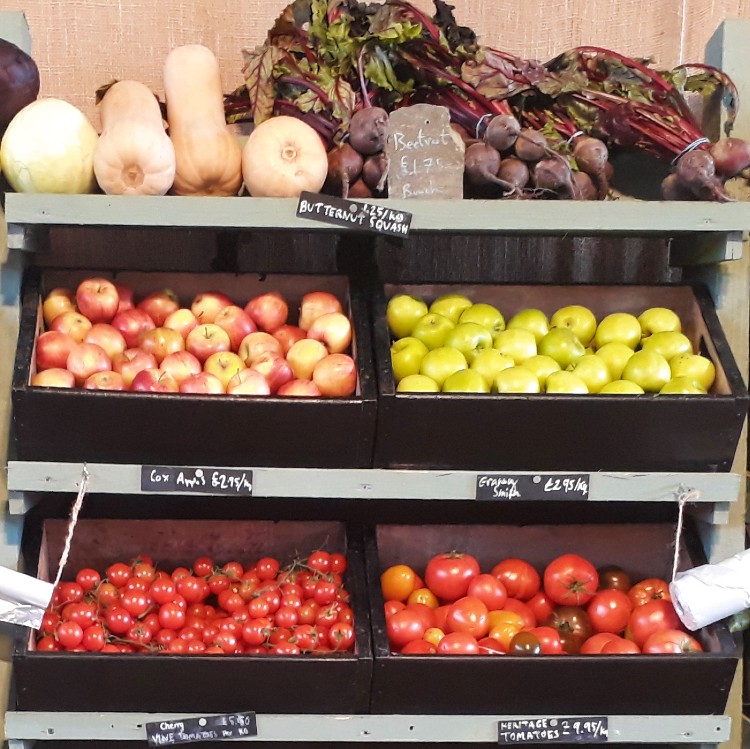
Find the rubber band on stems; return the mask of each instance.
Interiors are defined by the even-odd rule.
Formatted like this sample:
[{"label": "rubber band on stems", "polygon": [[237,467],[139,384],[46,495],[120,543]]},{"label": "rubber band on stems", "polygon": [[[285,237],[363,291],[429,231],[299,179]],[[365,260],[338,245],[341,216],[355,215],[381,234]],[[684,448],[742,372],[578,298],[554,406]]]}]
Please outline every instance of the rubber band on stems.
[{"label": "rubber band on stems", "polygon": [[575,139],[581,136],[585,135],[585,131],[581,130],[574,132],[567,140],[565,144],[569,146]]},{"label": "rubber band on stems", "polygon": [[73,504],[63,549],[60,560],[57,574],[53,585],[56,587],[61,579],[63,571],[68,559],[71,547],[74,531],[88,486],[89,474],[86,464],[83,467],[77,496]]},{"label": "rubber band on stems", "polygon": [[699,490],[685,490],[681,489],[677,497],[678,507],[678,514],[674,546],[674,550],[672,574],[671,579],[673,583],[677,574],[678,565],[680,553],[680,545],[682,534],[684,518],[684,508],[686,503],[690,501],[696,501],[700,496]]},{"label": "rubber band on stems", "polygon": [[702,145],[711,143],[710,139],[705,137],[701,137],[696,140],[687,146],[672,160],[671,165],[675,166],[682,157],[688,153],[693,151]]},{"label": "rubber band on stems", "polygon": [[479,140],[480,137],[479,132],[480,129],[484,120],[489,117],[491,117],[494,115],[491,113],[486,113],[480,117],[475,128],[475,139]]}]

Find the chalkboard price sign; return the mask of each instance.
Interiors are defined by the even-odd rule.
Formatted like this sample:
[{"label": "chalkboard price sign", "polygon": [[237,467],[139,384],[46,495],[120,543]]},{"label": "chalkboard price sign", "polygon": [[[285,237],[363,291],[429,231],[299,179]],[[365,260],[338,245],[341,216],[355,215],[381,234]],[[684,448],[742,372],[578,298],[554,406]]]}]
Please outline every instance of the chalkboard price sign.
[{"label": "chalkboard price sign", "polygon": [[162,493],[196,493],[216,495],[245,496],[252,496],[253,476],[252,471],[244,469],[193,467],[157,466],[145,465],[141,467],[141,491],[150,491]]},{"label": "chalkboard price sign", "polygon": [[608,739],[608,717],[576,717],[556,718],[540,717],[536,718],[498,721],[498,741],[499,745],[522,744],[575,743],[606,743]]},{"label": "chalkboard price sign", "polygon": [[493,474],[478,474],[476,484],[476,499],[483,500],[535,501],[546,500],[586,500],[589,496],[590,474]]},{"label": "chalkboard price sign", "polygon": [[217,741],[246,738],[257,736],[257,727],[256,716],[254,712],[246,712],[223,715],[159,721],[145,724],[148,746],[157,747],[208,741]]}]

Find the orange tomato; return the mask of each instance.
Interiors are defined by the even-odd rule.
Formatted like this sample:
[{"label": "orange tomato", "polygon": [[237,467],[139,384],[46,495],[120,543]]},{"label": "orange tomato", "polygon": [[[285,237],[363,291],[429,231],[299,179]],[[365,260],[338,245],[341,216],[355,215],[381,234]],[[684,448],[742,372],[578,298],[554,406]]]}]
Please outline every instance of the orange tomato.
[{"label": "orange tomato", "polygon": [[511,640],[515,637],[515,635],[522,631],[522,625],[510,622],[501,622],[490,630],[489,637],[497,641],[504,652],[508,652]]},{"label": "orange tomato", "polygon": [[389,600],[406,601],[415,588],[416,573],[408,565],[394,565],[385,570],[381,575],[381,588],[382,594],[385,600]]},{"label": "orange tomato", "polygon": [[523,617],[515,612],[503,609],[504,610],[493,611],[489,612],[488,617],[490,628],[493,628],[502,623],[508,623],[516,625],[521,629],[524,625],[524,621]]},{"label": "orange tomato", "polygon": [[439,604],[437,597],[428,588],[423,587],[419,588],[416,588],[409,594],[407,602],[408,604],[419,603],[429,606],[431,608],[436,609]]},{"label": "orange tomato", "polygon": [[445,633],[441,629],[434,627],[427,629],[423,637],[424,640],[436,646],[445,635]]}]

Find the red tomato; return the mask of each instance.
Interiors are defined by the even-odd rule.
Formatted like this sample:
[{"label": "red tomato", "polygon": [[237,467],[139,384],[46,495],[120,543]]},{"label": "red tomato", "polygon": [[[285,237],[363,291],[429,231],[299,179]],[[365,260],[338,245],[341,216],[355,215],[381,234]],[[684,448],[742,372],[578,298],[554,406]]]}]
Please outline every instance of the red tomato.
[{"label": "red tomato", "polygon": [[207,649],[205,644],[200,640],[195,639],[187,641],[186,650],[187,654],[197,654],[204,653]]},{"label": "red tomato", "polygon": [[71,621],[63,621],[57,627],[55,635],[60,646],[67,650],[70,650],[77,647],[81,644],[83,637],[83,629],[78,623]]},{"label": "red tomato", "polygon": [[429,655],[438,653],[436,646],[424,640],[415,640],[408,643],[400,650],[401,654],[412,654]]},{"label": "red tomato", "polygon": [[243,626],[242,633],[242,638],[247,644],[256,646],[266,642],[271,632],[272,624],[269,618],[257,618],[249,621]]},{"label": "red tomato", "polygon": [[217,597],[218,605],[225,611],[229,613],[234,613],[239,611],[245,607],[245,602],[239,594],[228,589],[221,592]]},{"label": "red tomato", "polygon": [[288,628],[290,629],[298,624],[299,617],[297,609],[289,606],[281,606],[275,613],[274,619],[277,626]]},{"label": "red tomato", "polygon": [[239,562],[235,561],[230,561],[223,566],[221,571],[226,575],[234,579],[241,579],[245,573],[243,566]]},{"label": "red tomato", "polygon": [[350,624],[343,622],[338,622],[330,628],[328,635],[328,641],[332,650],[337,651],[344,651],[349,649],[353,646],[355,637],[354,627]]},{"label": "red tomato", "polygon": [[109,608],[106,614],[105,620],[107,628],[111,633],[121,635],[125,634],[133,624],[133,617],[125,608],[118,606],[114,606]]},{"label": "red tomato", "polygon": [[131,567],[123,563],[115,563],[107,568],[105,572],[107,580],[118,588],[124,587],[131,576]]},{"label": "red tomato", "polygon": [[338,588],[333,582],[329,582],[321,579],[317,584],[313,598],[318,605],[324,606],[335,601],[338,595]]},{"label": "red tomato", "polygon": [[559,633],[555,628],[548,626],[533,627],[529,632],[535,635],[540,644],[542,654],[559,654],[563,652],[561,639]]},{"label": "red tomato", "polygon": [[503,609],[508,596],[508,594],[503,583],[496,576],[489,574],[480,574],[471,580],[467,592],[467,596],[477,598],[483,602],[489,611],[498,610]]},{"label": "red tomato", "polygon": [[230,589],[233,579],[222,572],[208,576],[207,583],[211,594],[218,595],[222,592]]},{"label": "red tomato", "polygon": [[115,604],[119,602],[120,592],[118,588],[111,583],[107,582],[102,582],[98,587],[96,591],[96,599],[99,605],[104,608]]},{"label": "red tomato", "polygon": [[187,645],[187,641],[177,638],[168,643],[166,648],[166,652],[173,654],[183,654],[187,653],[188,646]]},{"label": "red tomato", "polygon": [[191,571],[185,567],[178,567],[173,570],[171,577],[175,583],[184,577],[191,575]]},{"label": "red tomato", "polygon": [[658,578],[647,578],[636,584],[627,592],[635,608],[655,599],[670,601],[669,585],[665,580]]},{"label": "red tomato", "polygon": [[184,610],[176,603],[173,602],[162,605],[158,612],[159,622],[163,628],[176,630],[180,629],[184,626],[186,615]]},{"label": "red tomato", "polygon": [[162,605],[173,600],[176,593],[176,584],[169,578],[158,578],[150,585],[149,593],[153,601],[157,604]]},{"label": "red tomato", "polygon": [[553,611],[554,605],[544,591],[540,591],[526,602],[526,604],[531,610],[535,617],[537,622],[543,622],[547,620]]},{"label": "red tomato", "polygon": [[571,605],[582,606],[589,602],[598,589],[599,581],[597,570],[589,561],[575,554],[564,554],[551,562],[545,569],[543,579],[544,591],[554,603],[562,605]]},{"label": "red tomato", "polygon": [[85,592],[92,590],[101,582],[101,577],[97,570],[89,568],[84,568],[79,570],[76,576],[76,581]]},{"label": "red tomato", "polygon": [[425,604],[419,603],[407,604],[405,609],[414,613],[419,616],[424,623],[426,629],[428,629],[435,626],[434,610]]},{"label": "red tomato", "polygon": [[67,620],[74,621],[81,625],[84,630],[95,623],[97,611],[95,605],[81,602],[67,605],[63,610],[63,618]]},{"label": "red tomato", "polygon": [[655,599],[635,607],[631,614],[628,625],[628,629],[633,640],[641,648],[648,638],[654,633],[670,629],[677,630],[681,628],[681,622],[670,601]]},{"label": "red tomato", "polygon": [[406,608],[406,604],[404,602],[395,600],[389,600],[384,603],[384,608],[386,619],[393,614]]},{"label": "red tomato", "polygon": [[448,633],[441,639],[437,647],[437,653],[444,655],[478,655],[480,651],[477,640],[470,634],[463,632]]},{"label": "red tomato", "polygon": [[37,643],[35,648],[39,651],[60,651],[61,647],[59,643],[51,636],[43,636]]},{"label": "red tomato", "polygon": [[703,649],[700,643],[693,637],[685,632],[678,629],[667,629],[652,634],[644,643],[642,649],[642,653],[679,653],[702,652]]},{"label": "red tomato", "polygon": [[466,595],[471,580],[481,573],[477,560],[472,555],[455,552],[449,552],[436,555],[429,561],[425,571],[425,584],[438,598],[449,602],[453,602]]},{"label": "red tomato", "polygon": [[481,655],[504,655],[505,653],[501,648],[497,640],[491,637],[486,637],[479,640],[477,644]]},{"label": "red tomato", "polygon": [[447,619],[448,613],[451,607],[451,603],[446,605],[440,606],[433,610],[433,618],[435,627],[445,632],[447,625]]},{"label": "red tomato", "polygon": [[274,558],[266,557],[258,560],[255,569],[257,575],[260,580],[270,580],[275,578],[279,571],[279,562]]},{"label": "red tomato", "polygon": [[45,636],[53,635],[61,619],[60,615],[55,611],[46,611],[43,617],[40,629],[41,633]]},{"label": "red tomato", "polygon": [[283,641],[270,648],[268,652],[273,655],[299,655],[301,651],[297,645],[288,641]]},{"label": "red tomato", "polygon": [[193,564],[193,572],[195,576],[206,577],[212,574],[214,570],[214,561],[210,557],[204,556],[196,559]]},{"label": "red tomato", "polygon": [[84,589],[80,584],[73,582],[63,582],[58,585],[57,593],[58,603],[59,606],[69,603],[77,603],[83,601]]},{"label": "red tomato", "polygon": [[179,579],[176,583],[176,589],[178,594],[185,598],[186,602],[190,604],[203,601],[207,596],[209,592],[208,585],[204,579],[192,575],[188,575]]},{"label": "red tomato", "polygon": [[95,624],[83,630],[83,636],[81,639],[81,645],[87,650],[93,653],[100,651],[107,643],[107,634],[104,629],[100,624]]},{"label": "red tomato", "polygon": [[523,620],[523,629],[527,630],[537,626],[538,622],[531,609],[526,603],[513,598],[508,598],[504,607],[504,610],[511,611],[520,615]]},{"label": "red tomato", "polygon": [[348,564],[347,560],[344,554],[339,553],[335,553],[330,555],[330,572],[335,573],[342,574],[346,571]]},{"label": "red tomato", "polygon": [[493,567],[492,574],[502,582],[509,597],[525,601],[531,599],[540,589],[540,577],[534,567],[524,560],[515,558],[507,558]]},{"label": "red tomato", "polygon": [[149,644],[153,638],[153,632],[148,628],[139,623],[135,623],[128,631],[125,636],[126,639],[134,643],[145,645]]},{"label": "red tomato", "polygon": [[420,614],[417,612],[405,609],[396,613],[389,617],[386,623],[386,628],[389,640],[396,650],[400,650],[409,642],[422,639],[425,632],[428,628]]},{"label": "red tomato", "polygon": [[319,635],[317,630],[314,626],[307,624],[303,624],[297,626],[294,630],[292,638],[300,648],[301,650],[306,651],[314,650],[319,644]]},{"label": "red tomato", "polygon": [[153,565],[142,561],[133,564],[132,573],[133,577],[143,581],[149,585],[156,579],[156,571]]},{"label": "red tomato", "polygon": [[274,645],[284,641],[287,641],[293,637],[291,630],[285,628],[277,627],[272,632],[270,636],[268,641],[270,645]]},{"label": "red tomato", "polygon": [[300,606],[298,614],[298,620],[300,624],[307,625],[312,625],[314,624],[320,607],[313,601],[306,601]]},{"label": "red tomato", "polygon": [[476,639],[480,639],[489,633],[489,623],[488,608],[480,599],[466,596],[457,601],[450,607],[446,620],[448,632],[465,632],[472,635]]},{"label": "red tomato", "polygon": [[618,636],[613,639],[603,644],[600,652],[602,655],[611,654],[637,654],[641,652],[640,648],[632,641]]},{"label": "red tomato", "polygon": [[148,594],[135,591],[126,591],[121,598],[120,605],[131,614],[135,618],[142,616],[151,606],[152,602]]},{"label": "red tomato", "polygon": [[599,654],[604,645],[612,640],[616,639],[617,635],[610,633],[603,632],[592,635],[585,640],[580,648],[580,654]]},{"label": "red tomato", "polygon": [[258,587],[260,581],[256,577],[251,578],[242,578],[237,586],[237,592],[247,604],[252,599]]},{"label": "red tomato", "polygon": [[325,551],[319,550],[314,552],[307,558],[307,566],[311,569],[324,574],[330,572],[330,563],[331,555]]},{"label": "red tomato", "polygon": [[270,612],[270,605],[268,601],[260,597],[256,597],[249,602],[248,607],[249,614],[251,618],[258,618],[267,616]]},{"label": "red tomato", "polygon": [[587,611],[593,630],[597,632],[619,633],[623,631],[628,623],[632,609],[632,604],[627,594],[621,590],[613,589],[606,589],[597,593],[588,604]]}]

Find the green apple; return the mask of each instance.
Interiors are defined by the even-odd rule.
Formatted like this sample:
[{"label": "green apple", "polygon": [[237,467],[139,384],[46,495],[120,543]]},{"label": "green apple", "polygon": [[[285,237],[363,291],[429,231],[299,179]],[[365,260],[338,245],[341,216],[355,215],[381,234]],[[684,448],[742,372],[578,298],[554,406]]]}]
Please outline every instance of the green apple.
[{"label": "green apple", "polygon": [[584,381],[582,380],[572,372],[563,370],[564,371],[554,372],[548,376],[545,388],[545,393],[560,394],[588,394],[588,389]]},{"label": "green apple", "polygon": [[674,357],[681,354],[693,354],[692,342],[683,333],[675,331],[663,331],[655,333],[642,340],[642,349],[655,351],[663,356],[669,361]]},{"label": "green apple", "polygon": [[669,360],[670,367],[672,378],[686,376],[697,381],[707,392],[712,386],[715,379],[715,367],[712,361],[706,357],[696,354],[680,354]]},{"label": "green apple", "polygon": [[458,371],[469,368],[463,354],[455,348],[441,347],[429,351],[423,358],[420,370],[420,374],[425,375],[435,381],[441,390],[446,379],[452,374]]},{"label": "green apple", "polygon": [[612,377],[605,361],[601,358],[594,354],[586,354],[574,362],[569,368],[574,374],[584,381],[590,393],[596,393],[600,391],[602,387],[612,381]]},{"label": "green apple", "polygon": [[670,379],[659,391],[660,394],[704,395],[708,392],[695,380],[688,376],[683,376]]},{"label": "green apple", "polygon": [[622,379],[629,380],[639,385],[646,392],[658,393],[671,378],[671,372],[669,363],[662,355],[650,350],[642,350],[636,352],[627,362],[622,374]]},{"label": "green apple", "polygon": [[486,328],[476,323],[470,322],[458,322],[460,323],[450,330],[445,338],[443,345],[447,347],[452,347],[457,349],[463,353],[468,363],[471,364],[478,353],[493,347],[493,341],[492,336]]},{"label": "green apple", "polygon": [[472,301],[462,294],[449,293],[440,296],[432,302],[429,308],[429,312],[439,314],[447,318],[456,324],[462,312],[466,309],[472,306]]},{"label": "green apple", "polygon": [[644,390],[640,386],[633,382],[618,379],[613,381],[602,387],[598,394],[635,395],[640,394],[644,394]]},{"label": "green apple", "polygon": [[497,350],[513,359],[516,364],[520,364],[529,358],[537,354],[537,347],[535,335],[527,330],[517,329],[507,329],[493,336],[493,347]]},{"label": "green apple", "polygon": [[598,349],[611,342],[621,342],[633,349],[637,346],[641,339],[641,326],[636,317],[628,313],[613,313],[604,317],[597,327],[595,335],[596,348]]},{"label": "green apple", "polygon": [[548,356],[538,354],[524,361],[523,366],[533,372],[537,377],[541,389],[544,389],[548,376],[552,373],[561,369],[560,365],[553,359]]},{"label": "green apple", "polygon": [[490,348],[478,352],[474,358],[470,365],[470,369],[479,372],[484,378],[490,388],[497,374],[503,370],[512,367],[515,363],[513,359],[494,348]]},{"label": "green apple", "polygon": [[572,331],[584,347],[588,345],[594,336],[597,327],[597,323],[595,315],[589,308],[578,305],[570,305],[558,309],[552,316],[549,322],[550,328],[566,328]]},{"label": "green apple", "polygon": [[449,331],[453,329],[455,325],[451,320],[437,313],[428,313],[417,322],[412,331],[411,336],[421,341],[430,350],[442,347]]},{"label": "green apple", "polygon": [[552,358],[564,369],[585,354],[584,346],[571,328],[560,327],[551,329],[542,339],[539,344],[538,353]]},{"label": "green apple", "polygon": [[481,374],[470,369],[465,369],[456,372],[447,377],[442,387],[442,392],[484,393],[489,393],[489,387]]},{"label": "green apple", "polygon": [[533,333],[538,344],[541,339],[549,330],[549,321],[546,314],[541,310],[533,308],[529,308],[521,311],[514,315],[508,323],[506,328],[513,329],[523,329]]},{"label": "green apple", "polygon": [[596,350],[595,354],[604,360],[613,379],[616,380],[620,378],[625,365],[635,351],[625,344],[620,342],[614,341],[603,345],[600,349]]},{"label": "green apple", "polygon": [[409,336],[417,322],[428,313],[427,303],[417,297],[405,294],[397,294],[388,301],[386,312],[386,318],[390,331],[395,338],[403,338]]},{"label": "green apple", "polygon": [[504,370],[498,373],[493,384],[493,391],[500,393],[539,393],[541,390],[538,379],[534,373],[523,365],[519,365]]},{"label": "green apple", "polygon": [[435,381],[425,375],[417,374],[407,376],[401,380],[396,388],[397,392],[439,392],[440,389]]},{"label": "green apple", "polygon": [[399,339],[392,344],[390,348],[393,373],[396,383],[400,382],[404,377],[411,375],[418,374],[423,356],[427,353],[428,349],[426,345],[418,339],[413,337],[405,337]]},{"label": "green apple", "polygon": [[493,335],[504,330],[506,326],[504,318],[500,311],[495,307],[489,304],[482,303],[473,304],[461,312],[458,320],[459,324],[464,323],[474,323],[480,325],[485,328]]},{"label": "green apple", "polygon": [[642,337],[646,338],[655,333],[672,331],[681,332],[681,322],[679,317],[673,310],[663,307],[656,307],[645,310],[638,318],[642,333]]}]

